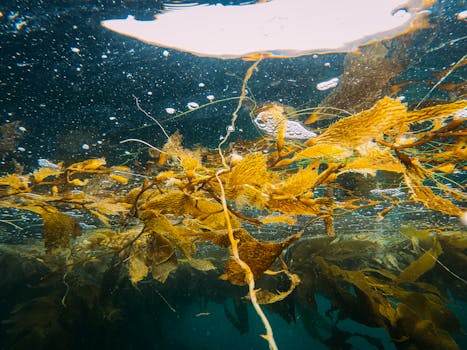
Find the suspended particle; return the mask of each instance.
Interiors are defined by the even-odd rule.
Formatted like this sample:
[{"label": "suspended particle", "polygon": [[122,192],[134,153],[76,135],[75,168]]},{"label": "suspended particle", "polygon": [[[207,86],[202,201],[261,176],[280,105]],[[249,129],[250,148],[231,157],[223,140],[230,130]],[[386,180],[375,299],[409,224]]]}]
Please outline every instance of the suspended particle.
[{"label": "suspended particle", "polygon": [[27,131],[25,127],[21,126],[17,128],[19,129],[18,130],[22,132],[26,132]]},{"label": "suspended particle", "polygon": [[209,101],[213,101],[215,99],[214,95],[207,95],[206,97]]},{"label": "suspended particle", "polygon": [[331,64],[329,62],[325,62],[327,63],[324,63],[324,67],[328,67],[327,68],[331,67]]},{"label": "suspended particle", "polygon": [[81,147],[83,150],[89,150],[90,148],[91,147],[87,144],[82,144]]},{"label": "suspended particle", "polygon": [[322,91],[328,90],[329,89],[334,88],[338,85],[339,81],[339,78],[336,77],[329,80],[321,82],[316,85],[317,90]]},{"label": "suspended particle", "polygon": [[173,114],[177,111],[173,108],[169,107],[167,108],[165,108],[166,113],[169,114]]},{"label": "suspended particle", "polygon": [[187,104],[187,108],[190,110],[193,110],[199,108],[199,104],[195,102],[190,102]]},{"label": "suspended particle", "polygon": [[25,152],[27,150],[25,148],[21,147],[17,147],[17,150],[21,152]]},{"label": "suspended particle", "polygon": [[71,47],[71,51],[75,53],[79,53],[80,51],[80,49],[76,47]]},{"label": "suspended particle", "polygon": [[170,55],[169,51],[165,50],[164,50],[162,54],[163,54],[164,57],[168,57]]},{"label": "suspended particle", "polygon": [[197,85],[201,88],[204,88],[205,87],[205,83],[201,82]]}]

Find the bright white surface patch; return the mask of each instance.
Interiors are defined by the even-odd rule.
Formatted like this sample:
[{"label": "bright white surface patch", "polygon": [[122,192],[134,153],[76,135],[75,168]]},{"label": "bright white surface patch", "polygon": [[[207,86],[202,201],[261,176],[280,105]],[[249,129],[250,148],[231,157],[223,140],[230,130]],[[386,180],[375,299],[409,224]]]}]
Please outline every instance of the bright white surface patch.
[{"label": "bright white surface patch", "polygon": [[154,21],[138,21],[132,16],[122,19],[107,20],[102,22],[103,26],[118,33],[132,37],[153,45],[181,50],[202,56],[211,56],[223,58],[245,57],[254,53],[265,52],[290,56],[296,56],[315,52],[350,51],[362,44],[375,40],[392,37],[405,31],[413,22],[422,8],[423,0],[412,0],[408,6],[404,0],[354,0],[350,1],[334,0],[273,0],[268,2],[238,6],[204,5],[182,7],[157,15]]},{"label": "bright white surface patch", "polygon": [[339,78],[336,77],[329,80],[321,82],[316,85],[317,90],[322,91],[328,90],[329,89],[334,88],[338,85],[339,81]]}]

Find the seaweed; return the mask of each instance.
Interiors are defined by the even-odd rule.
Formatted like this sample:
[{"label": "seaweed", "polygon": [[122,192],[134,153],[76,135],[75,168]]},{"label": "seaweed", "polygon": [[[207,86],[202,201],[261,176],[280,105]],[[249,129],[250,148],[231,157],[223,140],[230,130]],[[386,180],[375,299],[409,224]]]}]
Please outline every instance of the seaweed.
[{"label": "seaweed", "polygon": [[[397,273],[380,267],[360,266],[371,252],[378,252],[379,244],[357,241],[340,245],[341,232],[335,226],[336,220],[372,208],[375,220],[383,220],[395,210],[409,204],[416,205],[422,213],[436,213],[461,218],[465,212],[460,203],[466,198],[461,186],[446,176],[465,169],[465,100],[409,111],[401,100],[384,97],[369,109],[341,119],[322,131],[320,135],[302,143],[286,140],[280,129],[275,140],[256,140],[252,143],[240,140],[227,144],[228,133],[215,152],[203,148],[185,149],[180,134],[169,135],[165,146],[150,151],[160,158],[147,166],[159,169],[151,176],[133,176],[134,170],[121,166],[108,166],[103,158],[86,160],[68,165],[63,163],[41,167],[31,173],[13,173],[0,177],[0,207],[39,213],[43,223],[43,244],[48,255],[64,255],[66,262],[54,268],[44,282],[62,272],[68,274],[79,266],[112,255],[115,265],[124,265],[134,287],[149,276],[164,284],[183,263],[201,271],[224,269],[219,277],[235,285],[248,286],[248,298],[264,322],[270,349],[276,348],[271,329],[259,305],[285,302],[295,294],[309,295],[302,288],[319,286],[347,315],[366,324],[384,327],[402,349],[409,343],[421,348],[429,340],[438,348],[456,348],[449,332],[460,331],[455,318],[444,304],[444,298],[436,287],[421,281],[439,262],[439,258],[447,251],[465,261],[463,241],[445,237],[444,230],[439,228],[439,238],[424,241],[418,246],[426,250]],[[319,282],[311,282],[283,257],[291,245],[301,241],[317,223],[321,224],[320,232],[330,237],[322,242],[314,241],[316,251],[307,258],[322,277]],[[340,192],[348,174],[364,174],[380,192]],[[100,222],[101,229],[82,234],[79,224],[69,211],[85,211]],[[255,282],[265,278],[285,278],[289,283],[282,291],[255,288]],[[229,257],[226,261],[203,256],[199,248],[209,245],[226,250]],[[401,181],[402,198],[385,195],[385,183],[392,181],[391,174]],[[257,62],[250,69],[245,79],[238,107],[232,118],[232,127],[245,95],[246,82],[256,67]],[[265,240],[255,234],[282,225],[285,229]],[[348,262],[350,267],[359,267],[356,271],[339,265]],[[431,146],[433,141],[440,141],[435,148]],[[392,265],[405,264],[396,260]],[[360,312],[363,305],[367,313]]]}]

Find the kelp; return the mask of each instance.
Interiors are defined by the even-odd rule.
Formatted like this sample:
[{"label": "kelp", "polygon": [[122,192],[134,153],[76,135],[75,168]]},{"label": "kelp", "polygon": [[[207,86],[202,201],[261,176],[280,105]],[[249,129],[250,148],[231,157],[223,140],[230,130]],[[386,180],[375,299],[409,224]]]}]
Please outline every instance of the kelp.
[{"label": "kelp", "polygon": [[[355,242],[344,240],[332,243],[328,240],[314,240],[300,242],[291,252],[288,260],[303,281],[296,291],[304,304],[315,308],[314,295],[319,294],[329,298],[338,310],[337,322],[349,317],[371,327],[383,327],[388,331],[398,349],[460,349],[450,334],[462,332],[459,321],[446,305],[446,296],[435,286],[422,281],[421,277],[430,271],[437,262],[438,256],[442,254],[439,241],[434,239],[432,248],[419,256],[407,257],[406,268],[399,273],[388,270],[375,259],[374,249],[385,249],[372,246],[371,242],[358,242],[361,248],[365,247],[371,251],[355,250]],[[461,238],[463,234],[455,234],[451,237]]]},{"label": "kelp", "polygon": [[[35,212],[42,216],[44,244],[48,254],[67,253],[67,264],[55,271],[64,271],[97,258],[112,255],[127,268],[129,279],[135,285],[150,276],[163,284],[183,263],[201,271],[222,269],[221,278],[235,285],[252,287],[250,282],[284,275],[288,281],[288,287],[275,291],[266,289],[252,293],[259,304],[281,303],[303,284],[304,279],[281,260],[291,244],[299,240],[318,221],[321,233],[338,240],[341,234],[335,226],[336,219],[370,208],[375,209],[374,220],[383,220],[399,207],[414,203],[422,213],[435,212],[461,218],[466,210],[458,204],[465,199],[462,186],[446,177],[465,170],[465,110],[467,102],[463,100],[409,112],[402,100],[385,97],[369,109],[339,120],[305,143],[286,141],[279,129],[276,142],[263,140],[247,141],[238,140],[215,152],[203,148],[185,149],[180,134],[171,135],[162,149],[152,149],[150,157],[159,157],[147,175],[132,176],[132,172],[144,173],[146,169],[132,169],[120,166],[109,167],[102,157],[68,165],[62,163],[41,167],[28,174],[8,174],[0,177],[0,207]],[[358,304],[364,301],[374,318],[372,322],[387,329],[396,341],[405,341],[405,337],[418,337],[423,330],[449,345],[451,340],[445,333],[453,329],[417,318],[411,329],[407,324],[416,316],[402,305],[412,305],[414,301],[404,284],[416,285],[422,295],[434,292],[435,298],[425,296],[425,304],[442,309],[442,299],[436,291],[419,281],[434,268],[445,250],[459,252],[460,241],[449,242],[442,237],[429,242],[421,256],[403,268],[399,274],[379,269],[375,275],[367,271],[351,271],[333,264],[339,259],[348,261],[359,251],[377,249],[376,245],[353,243],[351,250],[336,244],[335,259],[314,257],[312,261],[330,283],[334,284],[340,304],[352,300]],[[86,212],[108,229],[85,232],[85,240],[76,240],[81,230],[77,219],[68,214],[73,211]],[[363,174],[361,179],[379,187],[361,193],[344,188],[344,179],[351,174]],[[215,261],[202,255],[199,246],[217,246],[228,253],[227,260]],[[400,181],[401,198],[384,193],[392,175]],[[357,298],[340,286],[339,281],[354,285],[359,290]],[[388,296],[400,301],[400,307],[395,307]],[[278,232],[264,239],[263,232]],[[395,266],[403,264],[388,256]]]}]

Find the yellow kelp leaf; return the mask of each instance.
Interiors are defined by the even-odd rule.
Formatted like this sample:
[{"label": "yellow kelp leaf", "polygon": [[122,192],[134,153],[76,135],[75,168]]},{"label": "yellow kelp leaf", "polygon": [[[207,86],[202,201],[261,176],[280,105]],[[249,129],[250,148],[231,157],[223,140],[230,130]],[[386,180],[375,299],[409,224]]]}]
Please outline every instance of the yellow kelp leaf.
[{"label": "yellow kelp leaf", "polygon": [[449,215],[459,216],[459,217],[463,215],[463,211],[455,205],[449,200],[440,196],[435,194],[431,189],[423,185],[422,181],[420,181],[412,172],[404,174],[405,181],[410,190],[412,194],[412,198],[417,201],[422,202],[426,208],[436,210]]},{"label": "yellow kelp leaf", "polygon": [[145,223],[145,230],[158,233],[161,237],[170,242],[171,246],[177,247],[185,257],[190,258],[191,254],[195,252],[195,247],[191,241],[196,238],[196,234],[187,228],[181,225],[172,224],[167,217],[151,210],[146,210],[141,213],[139,217]]},{"label": "yellow kelp leaf", "polygon": [[285,198],[277,199],[271,198],[267,203],[267,208],[270,210],[274,210],[279,211],[286,214],[293,215],[316,215],[320,213],[322,209],[328,207],[332,204],[332,200],[325,198],[320,198],[314,199],[310,198],[290,199]]},{"label": "yellow kelp leaf", "polygon": [[8,175],[1,177],[0,178],[0,186],[5,186],[5,189],[4,189],[0,187],[0,193],[4,192],[5,190],[6,194],[14,193],[20,191],[20,192],[25,191],[29,188],[29,181],[28,177],[20,175],[10,174],[12,175]]},{"label": "yellow kelp leaf", "polygon": [[268,172],[266,164],[267,159],[266,156],[258,152],[246,156],[236,165],[228,175],[228,177],[224,186],[227,198],[233,199],[237,197],[242,188],[245,184],[261,187],[270,180],[271,176]]},{"label": "yellow kelp leaf", "polygon": [[128,176],[124,176],[115,174],[110,174],[109,177],[113,180],[121,184],[127,184],[129,180],[129,178]]},{"label": "yellow kelp leaf", "polygon": [[311,163],[305,168],[300,169],[295,173],[287,177],[286,181],[280,184],[279,186],[275,186],[274,191],[279,192],[286,193],[293,196],[297,196],[312,189],[318,177],[318,171],[320,163],[319,160]]},{"label": "yellow kelp leaf", "polygon": [[74,170],[76,171],[83,170],[95,170],[102,167],[106,165],[106,161],[105,158],[98,158],[96,159],[89,159],[82,162],[75,163],[71,165],[66,169],[70,170]]},{"label": "yellow kelp leaf", "polygon": [[283,148],[285,144],[285,139],[286,125],[284,122],[284,124],[280,126],[278,131],[277,134],[277,149],[279,153],[280,155],[280,153]]},{"label": "yellow kelp leaf", "polygon": [[118,166],[112,166],[111,169],[112,171],[121,172],[126,172],[131,173],[132,171],[130,167],[121,165],[116,165]]},{"label": "yellow kelp leaf", "polygon": [[96,210],[90,209],[88,209],[90,213],[97,217],[105,226],[110,227],[110,219],[105,215]]},{"label": "yellow kelp leaf", "polygon": [[465,232],[457,231],[445,236],[441,236],[440,239],[443,244],[447,244],[450,248],[454,248],[459,250],[463,250],[467,249],[467,236]]},{"label": "yellow kelp leaf", "polygon": [[[221,204],[204,198],[199,198],[190,203],[190,207],[187,211],[186,214],[190,215],[195,217],[199,224],[203,226],[204,229],[215,230],[226,229],[224,212]],[[242,225],[235,216],[229,213],[232,228],[238,228]]]},{"label": "yellow kelp leaf", "polygon": [[420,110],[412,111],[407,113],[407,116],[404,122],[408,123],[421,122],[432,119],[436,119],[446,117],[455,113],[467,107],[467,100],[460,100],[450,103],[427,107]]},{"label": "yellow kelp leaf", "polygon": [[75,178],[77,179],[68,180],[68,183],[74,186],[84,186],[88,184],[89,183],[89,179],[79,180],[81,179]]},{"label": "yellow kelp leaf", "polygon": [[130,204],[122,202],[116,202],[114,198],[110,197],[111,198],[96,198],[89,196],[90,200],[92,198],[94,199],[93,203],[85,204],[86,209],[92,209],[97,210],[102,213],[106,215],[117,215],[123,213],[127,213],[131,206]]},{"label": "yellow kelp leaf", "polygon": [[359,146],[380,137],[385,130],[396,125],[405,119],[406,111],[406,106],[399,101],[386,97],[377,102],[372,108],[351,116],[339,120],[328,128],[320,135],[306,142],[305,145],[322,144],[336,144],[351,149]]},{"label": "yellow kelp leaf", "polygon": [[286,215],[271,215],[261,218],[261,222],[264,224],[275,223],[284,223],[290,225],[294,225],[296,224],[296,220],[294,217]]},{"label": "yellow kelp leaf", "polygon": [[176,179],[180,176],[173,171],[164,171],[159,173],[158,173],[156,177],[157,180],[162,182],[170,180],[169,181],[173,179]]},{"label": "yellow kelp leaf", "polygon": [[236,205],[240,208],[247,206],[250,206],[259,209],[264,209],[265,205],[269,198],[269,196],[265,193],[261,189],[251,185],[247,184],[241,187],[241,190],[237,192],[235,200]]},{"label": "yellow kelp leaf", "polygon": [[274,293],[270,291],[262,289],[257,291],[256,296],[259,304],[271,304],[283,300],[293,292],[295,288],[301,281],[298,275],[291,273],[286,269],[279,272],[284,272],[287,276],[289,280],[290,284],[288,290],[282,292],[278,292]]},{"label": "yellow kelp leaf", "polygon": [[349,170],[367,174],[375,175],[376,171],[386,171],[402,173],[405,169],[403,165],[386,149],[382,149],[374,145],[374,146],[366,150],[366,153],[355,159],[348,161],[342,171],[344,172]]},{"label": "yellow kelp leaf", "polygon": [[129,272],[131,281],[134,284],[140,281],[151,271],[153,278],[163,283],[171,272],[176,268],[178,264],[174,249],[171,243],[165,238],[159,234],[153,231],[149,231],[142,234],[142,235],[137,241],[133,243],[132,249],[129,260]]},{"label": "yellow kelp leaf", "polygon": [[[295,234],[280,242],[271,242],[255,240],[241,241],[239,242],[238,249],[240,259],[249,266],[255,279],[259,278],[272,264],[285,248],[295,241],[300,238],[301,234]],[[235,260],[231,259],[227,263],[225,268],[226,272],[221,277],[222,279],[227,280],[236,285],[244,285],[246,284],[244,271]]]},{"label": "yellow kelp leaf", "polygon": [[[137,283],[145,278],[149,272],[149,268],[146,264],[145,257],[145,252],[142,250],[137,251],[133,250],[130,256],[128,266],[130,279],[133,285]],[[138,248],[140,244],[134,243],[134,249],[139,249]]]},{"label": "yellow kelp leaf", "polygon": [[419,277],[426,273],[427,271],[431,270],[436,263],[438,257],[442,252],[442,248],[438,240],[436,238],[433,242],[433,246],[421,256],[416,260],[411,263],[406,269],[404,269],[398,277],[398,283],[409,282],[413,282],[417,281]]},{"label": "yellow kelp leaf", "polygon": [[25,206],[24,209],[35,212],[41,215],[44,225],[44,243],[47,253],[56,253],[69,248],[70,240],[75,237],[81,234],[81,227],[71,216],[61,213],[53,207],[37,206]]},{"label": "yellow kelp leaf", "polygon": [[211,261],[204,259],[189,258],[187,261],[191,266],[197,270],[202,271],[207,271],[211,270],[216,269],[216,268]]},{"label": "yellow kelp leaf", "polygon": [[454,163],[446,163],[432,168],[431,167],[430,171],[437,171],[450,174],[453,173],[456,168],[456,164]]},{"label": "yellow kelp leaf", "polygon": [[141,210],[156,210],[162,213],[169,213],[177,215],[183,215],[186,211],[186,204],[190,201],[190,197],[182,191],[178,190],[174,190],[163,193],[154,196],[141,206]]},{"label": "yellow kelp leaf", "polygon": [[[318,267],[324,278],[330,279],[335,285],[335,281],[345,281],[351,284],[366,296],[364,307],[370,309],[365,312],[370,312],[375,315],[375,321],[381,326],[386,327],[390,324],[395,324],[397,318],[396,311],[393,307],[391,302],[376,286],[384,287],[386,285],[377,280],[376,281],[363,273],[359,271],[355,271],[345,270],[335,265],[328,264],[322,256],[315,256],[312,261]],[[357,300],[364,300],[360,296]]]},{"label": "yellow kelp leaf", "polygon": [[33,174],[34,179],[36,183],[40,183],[41,182],[45,179],[49,177],[55,177],[59,176],[62,172],[62,171],[63,170],[54,168],[48,167],[42,167],[39,169],[34,171]]},{"label": "yellow kelp leaf", "polygon": [[315,144],[301,151],[296,153],[292,159],[285,159],[278,162],[275,166],[286,166],[295,161],[302,159],[329,158],[327,159],[343,159],[349,157],[353,155],[353,150],[344,147],[339,144],[339,140],[334,143],[324,143]]},{"label": "yellow kelp leaf", "polygon": [[432,233],[432,229],[418,229],[413,226],[404,226],[400,228],[400,232],[406,236],[409,237],[413,244],[416,249],[419,249],[420,244],[425,247],[429,247],[433,245],[434,237],[435,237]]},{"label": "yellow kelp leaf", "polygon": [[181,165],[184,169],[186,172],[193,171],[197,168],[201,166],[201,161],[200,156],[196,151],[196,153],[192,151],[184,151],[183,153],[179,155],[181,161]]}]

